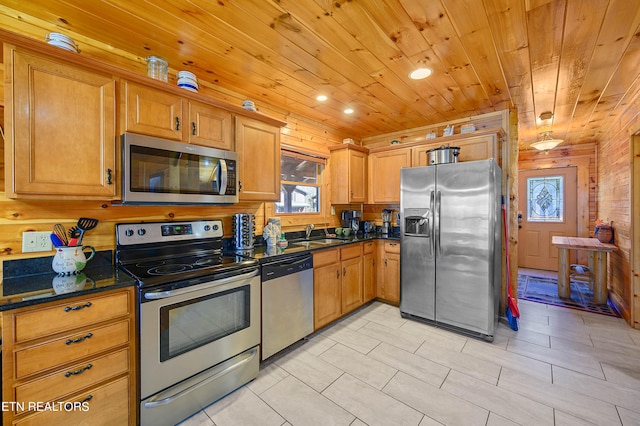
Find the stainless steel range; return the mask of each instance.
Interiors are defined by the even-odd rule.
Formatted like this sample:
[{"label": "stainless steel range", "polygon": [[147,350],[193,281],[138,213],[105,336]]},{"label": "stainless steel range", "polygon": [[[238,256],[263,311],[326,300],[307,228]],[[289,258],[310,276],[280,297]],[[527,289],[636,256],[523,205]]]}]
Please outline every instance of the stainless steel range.
[{"label": "stainless steel range", "polygon": [[140,316],[139,338],[140,354],[140,425],[175,424],[256,377],[259,366],[260,322],[260,275],[257,261],[237,256],[224,256],[222,250],[223,223],[219,220],[180,222],[132,223],[116,225],[117,248],[116,259],[118,267],[136,279],[139,284]]}]

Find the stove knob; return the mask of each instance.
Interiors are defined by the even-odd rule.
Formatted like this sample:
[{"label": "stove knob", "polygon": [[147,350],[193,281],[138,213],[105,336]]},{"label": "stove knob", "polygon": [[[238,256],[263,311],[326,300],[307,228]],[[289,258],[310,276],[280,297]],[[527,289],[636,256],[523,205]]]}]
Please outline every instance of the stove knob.
[{"label": "stove knob", "polygon": [[204,229],[206,232],[210,231],[211,228],[210,225],[206,225],[205,224]]},{"label": "stove knob", "polygon": [[219,227],[216,223],[214,226],[213,224],[213,230],[216,231],[217,231]]},{"label": "stove knob", "polygon": [[128,238],[129,237],[133,236],[134,232],[132,229],[129,229],[125,230],[125,234]]},{"label": "stove knob", "polygon": [[137,234],[140,236],[142,236],[146,234],[146,230],[144,228],[140,228],[139,230],[138,228]]}]

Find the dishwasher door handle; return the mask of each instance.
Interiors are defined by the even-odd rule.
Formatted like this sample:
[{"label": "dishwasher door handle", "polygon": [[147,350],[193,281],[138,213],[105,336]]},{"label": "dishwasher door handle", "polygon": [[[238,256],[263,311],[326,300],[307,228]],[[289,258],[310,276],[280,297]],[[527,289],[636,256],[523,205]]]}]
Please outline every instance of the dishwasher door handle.
[{"label": "dishwasher door handle", "polygon": [[308,256],[301,259],[288,263],[280,263],[279,266],[282,267],[288,267],[297,265],[303,263],[307,261],[312,257]]}]

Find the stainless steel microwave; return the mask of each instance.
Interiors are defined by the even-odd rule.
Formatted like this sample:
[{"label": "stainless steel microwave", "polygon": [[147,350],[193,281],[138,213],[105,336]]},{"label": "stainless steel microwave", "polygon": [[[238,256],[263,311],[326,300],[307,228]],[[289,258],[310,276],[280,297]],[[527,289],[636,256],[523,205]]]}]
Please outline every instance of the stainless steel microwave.
[{"label": "stainless steel microwave", "polygon": [[123,174],[122,203],[128,204],[229,204],[238,202],[238,185],[236,177],[238,153],[131,133],[122,134]]}]

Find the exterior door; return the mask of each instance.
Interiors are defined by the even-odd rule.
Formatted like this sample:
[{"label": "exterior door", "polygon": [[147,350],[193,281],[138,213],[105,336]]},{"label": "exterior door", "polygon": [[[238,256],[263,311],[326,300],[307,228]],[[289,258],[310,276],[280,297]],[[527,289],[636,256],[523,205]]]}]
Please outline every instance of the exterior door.
[{"label": "exterior door", "polygon": [[[557,271],[558,267],[558,251],[551,243],[552,236],[577,236],[577,173],[575,167],[566,167],[534,170],[523,170],[519,172],[519,203],[518,210],[520,228],[518,232],[518,267]],[[570,262],[575,263],[575,253],[571,253]]]}]

